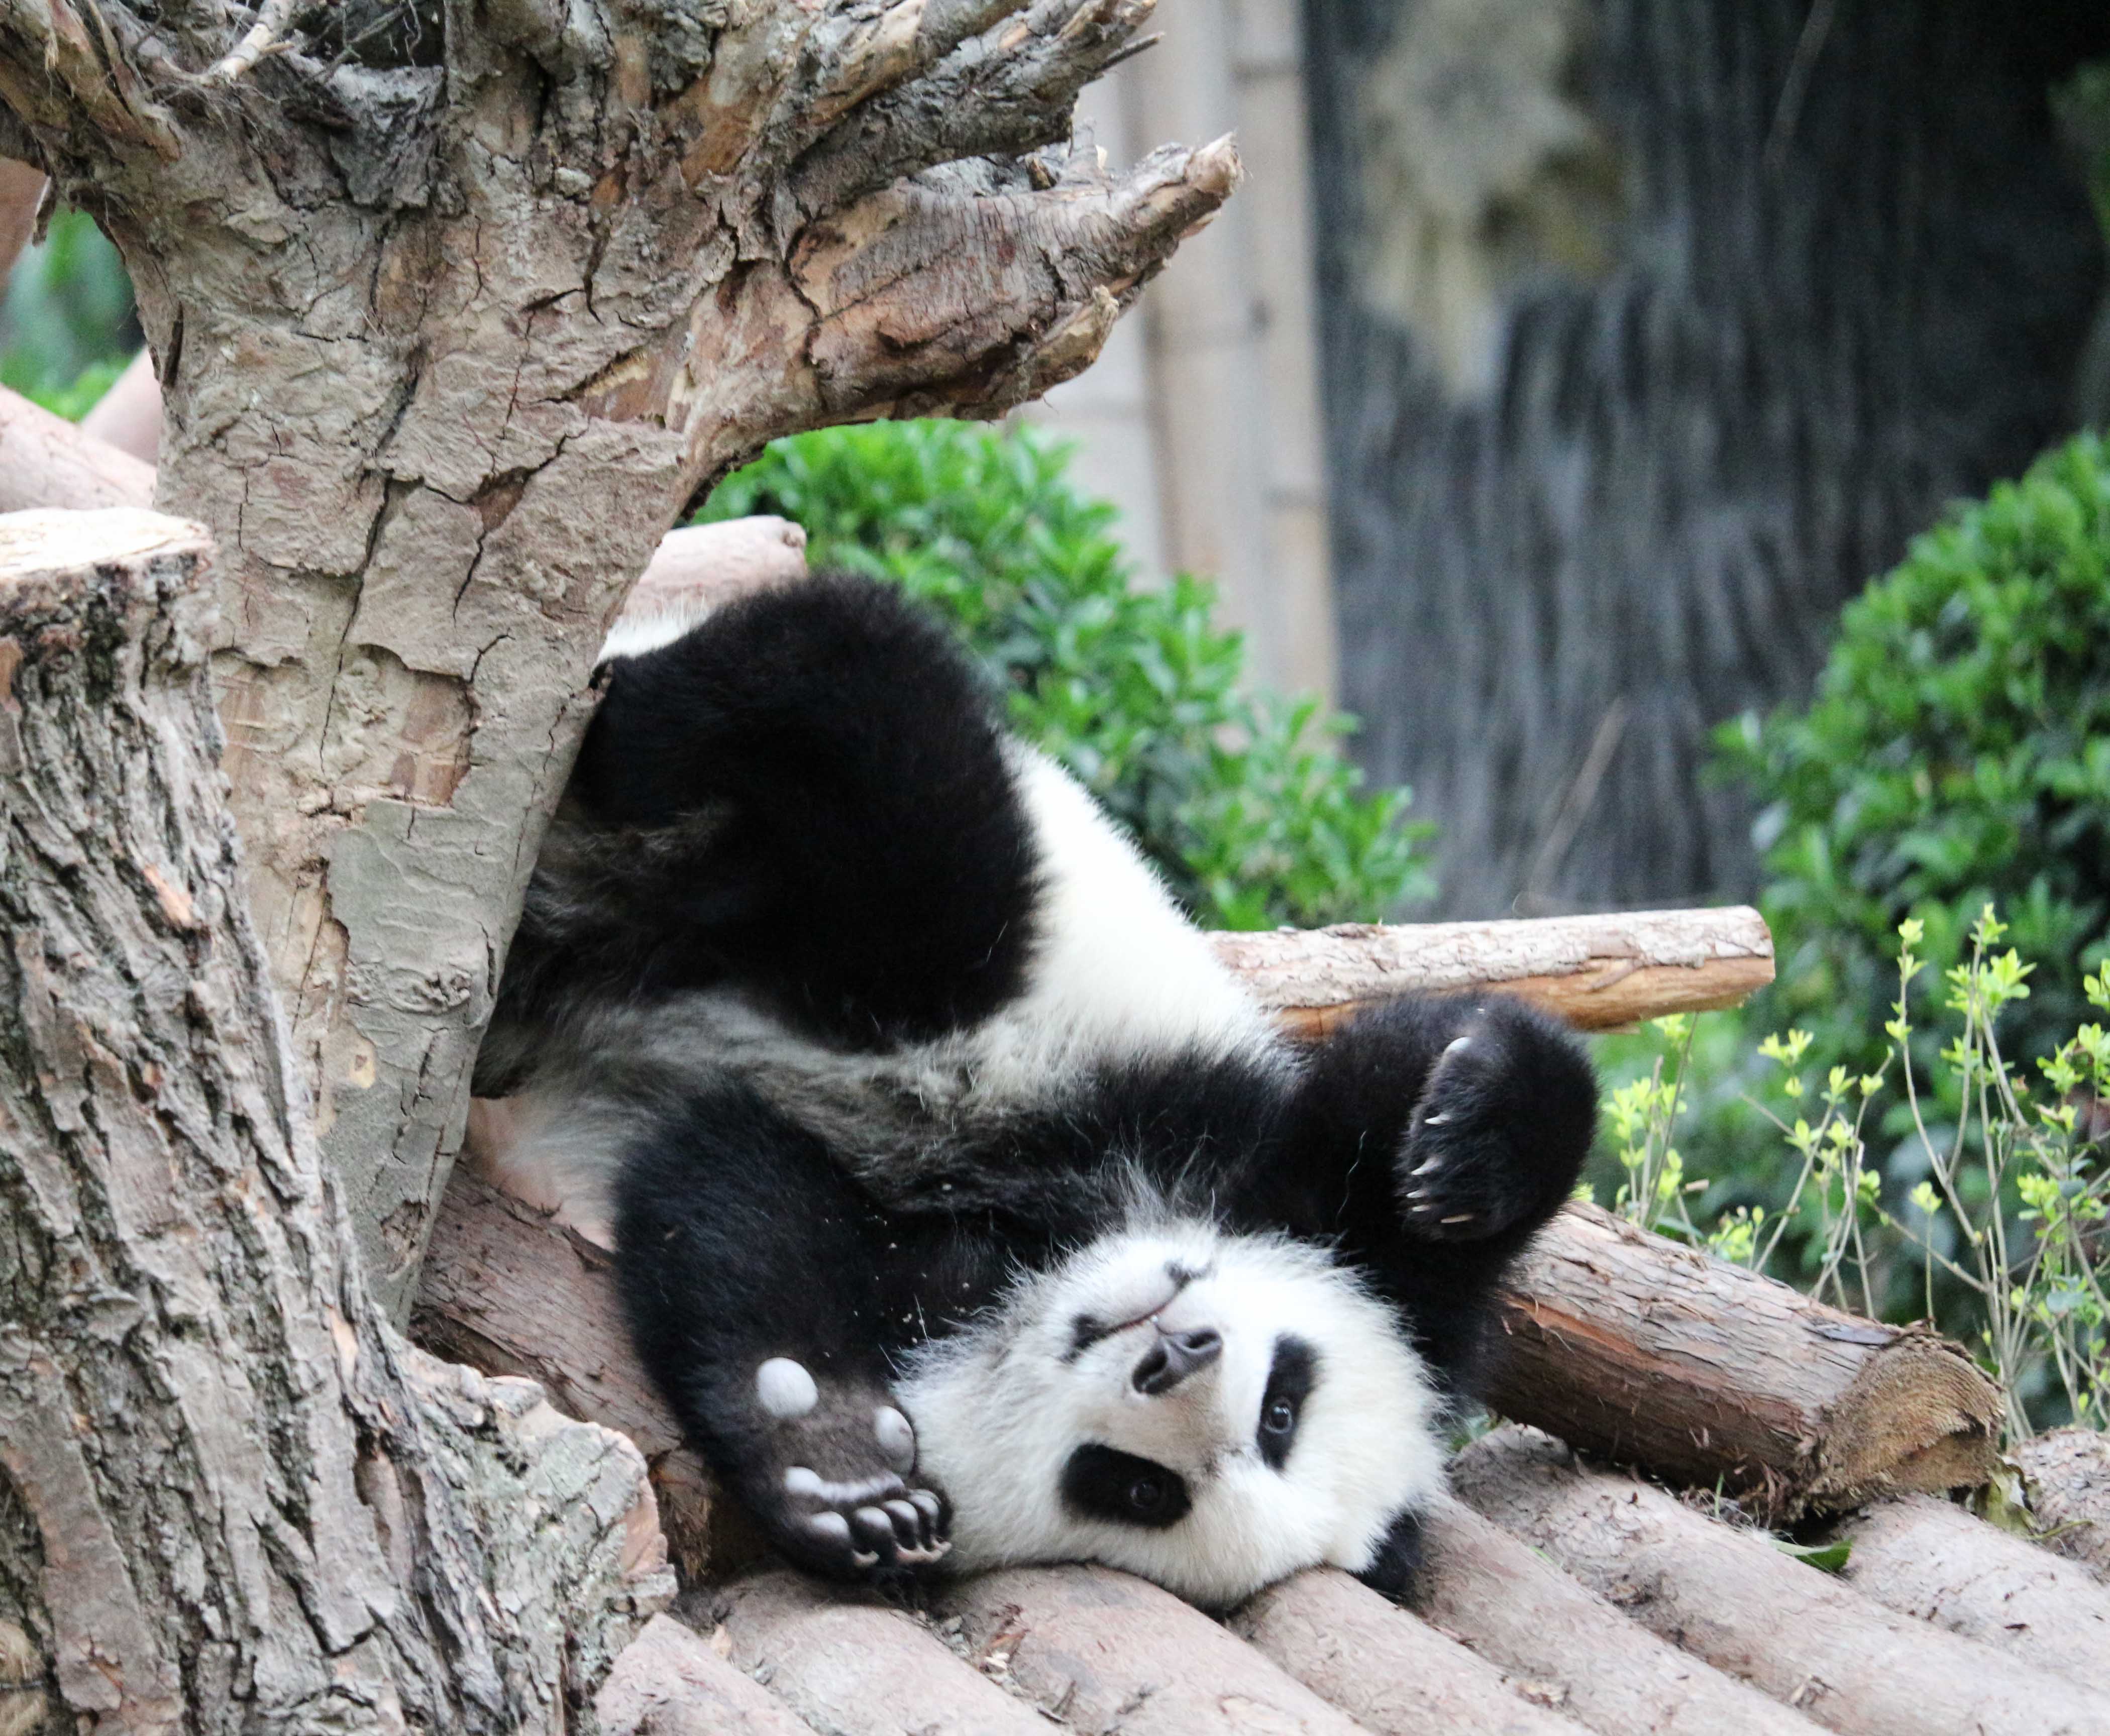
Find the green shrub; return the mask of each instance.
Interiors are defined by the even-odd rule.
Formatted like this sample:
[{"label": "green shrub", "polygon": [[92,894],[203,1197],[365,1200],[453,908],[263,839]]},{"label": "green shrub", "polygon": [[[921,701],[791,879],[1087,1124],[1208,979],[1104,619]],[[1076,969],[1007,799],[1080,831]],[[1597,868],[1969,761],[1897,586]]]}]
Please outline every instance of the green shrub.
[{"label": "green shrub", "polygon": [[85,213],[69,210],[54,215],[45,242],[25,252],[10,274],[0,325],[0,382],[70,419],[78,419],[98,400],[140,342],[130,284],[115,248]]},{"label": "green shrub", "polygon": [[1963,959],[1979,911],[1996,903],[2024,955],[2040,961],[2030,1000],[2012,1013],[2003,1038],[2017,1054],[2046,1056],[2085,1013],[2082,976],[2110,951],[2110,448],[2088,435],[2041,459],[2018,483],[2004,484],[1915,541],[1903,563],[1847,608],[1815,701],[1806,711],[1730,726],[1718,739],[1732,766],[1750,780],[1764,804],[1759,836],[1771,835],[1764,905],[1780,955],[1780,982],[1766,1010],[1774,1024],[1812,1028],[1820,1055],[1868,1072],[1881,1056],[1898,926],[1910,917],[1924,925],[1921,955],[1944,970]]},{"label": "green shrub", "polygon": [[1405,822],[1406,789],[1360,793],[1361,776],[1335,747],[1347,721],[1318,719],[1316,703],[1243,694],[1240,636],[1214,625],[1211,588],[1184,575],[1161,590],[1139,588],[1112,531],[1113,509],[1079,498],[1065,479],[1066,450],[1030,432],[931,421],[833,429],[779,442],[714,491],[701,520],[776,512],[805,527],[811,564],[891,579],[949,617],[1006,692],[1012,726],[1062,762],[1125,824],[1200,922],[1237,929],[1381,919],[1430,891],[1420,826]]}]

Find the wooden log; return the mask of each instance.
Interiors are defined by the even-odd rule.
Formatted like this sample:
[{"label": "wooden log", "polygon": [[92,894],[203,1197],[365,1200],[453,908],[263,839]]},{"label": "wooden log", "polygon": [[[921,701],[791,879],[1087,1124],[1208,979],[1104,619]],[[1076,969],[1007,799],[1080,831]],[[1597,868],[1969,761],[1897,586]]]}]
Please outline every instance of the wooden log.
[{"label": "wooden log", "polygon": [[2036,1668],[2058,1673],[2101,1694],[2110,1695],[2110,1593],[2081,1566],[1990,1525],[1949,1503],[1922,1496],[1878,1504],[1846,1522],[1840,1535],[1852,1545],[1841,1578],[1885,1607],[1993,1646]]},{"label": "wooden log", "polygon": [[2110,1582],[2110,1436],[2081,1427],[2051,1431],[2013,1447],[2009,1455],[2021,1469],[2030,1509],[2049,1547],[2087,1566],[2099,1578]]},{"label": "wooden log", "polygon": [[435,1354],[494,1373],[538,1381],[560,1412],[618,1430],[636,1444],[649,1467],[671,1557],[686,1577],[698,1574],[710,1555],[713,1508],[709,1475],[697,1454],[682,1445],[681,1428],[655,1390],[631,1346],[611,1275],[609,1251],[487,1183],[464,1165],[458,1169],[441,1203],[410,1328],[413,1338]]},{"label": "wooden log", "polygon": [[1483,1515],[1530,1544],[1652,1630],[1845,1736],[1925,1736],[1931,1731],[1972,1731],[1975,1736],[2093,1736],[2110,1732],[2110,1705],[2062,1678],[2032,1670],[1993,1648],[1887,1611],[1825,1574],[1782,1553],[1768,1536],[1713,1520],[1660,1490],[1619,1476],[1580,1468],[1564,1446],[1533,1431],[1500,1430],[1461,1453],[1451,1467],[1454,1489]]},{"label": "wooden log", "polygon": [[976,1576],[944,1589],[936,1606],[960,1621],[962,1639],[980,1669],[1012,1686],[1070,1729],[1095,1736],[1238,1736],[1254,1729],[1313,1736],[1352,1736],[1356,1726],[1333,1707],[1182,1600],[1145,1580],[1100,1567],[1073,1566],[1007,1570]]},{"label": "wooden log", "polygon": [[686,1625],[663,1614],[654,1617],[617,1659],[594,1702],[601,1736],[811,1736],[810,1727]]},{"label": "wooden log", "polygon": [[1540,1235],[1501,1295],[1501,1344],[1487,1395],[1492,1408],[1614,1462],[1639,1464],[1664,1480],[1726,1488],[1777,1523],[1812,1509],[1842,1511],[1874,1496],[1976,1486],[1993,1473],[2001,1408],[1997,1391],[1960,1349],[1926,1330],[1890,1327],[1822,1305],[1790,1287],[1635,1228],[1595,1208],[1572,1204]]},{"label": "wooden log", "polygon": [[1756,911],[1742,906],[1484,923],[1392,925],[1349,925],[1316,930],[1220,934],[1212,937],[1219,956],[1289,1028],[1306,1037],[1321,1035],[1371,1001],[1406,990],[1500,989],[1543,1006],[1584,1031],[1621,1028],[1655,1016],[1734,1006],[1773,979],[1773,956],[1770,934]]},{"label": "wooden log", "polygon": [[1558,1702],[1558,1691],[1534,1682],[1514,1680],[1460,1643],[1335,1569],[1308,1571],[1261,1594],[1229,1617],[1229,1628],[1297,1680],[1379,1736],[1417,1736],[1424,1732],[1474,1733],[1474,1736],[1572,1736],[1578,1726],[1543,1707]]},{"label": "wooden log", "polygon": [[14,392],[0,387],[0,513],[52,507],[79,509],[150,506],[155,484],[155,469],[114,446],[83,432],[79,427]]},{"label": "wooden log", "polygon": [[1660,1639],[1530,1548],[1460,1503],[1447,1500],[1432,1515],[1424,1530],[1424,1564],[1418,1603],[1423,1616],[1518,1680],[1537,1684],[1566,1716],[1606,1736],[1809,1736],[1817,1727],[1803,1716]]},{"label": "wooden log", "polygon": [[162,419],[161,397],[151,352],[143,347],[79,423],[82,434],[102,441],[151,466],[156,463]]},{"label": "wooden log", "polygon": [[870,1595],[811,1581],[781,1569],[705,1589],[685,1598],[677,1612],[740,1669],[763,1680],[802,1720],[832,1736],[902,1736],[905,1731],[950,1736],[1047,1736],[1048,1726],[1038,1714],[962,1661],[930,1630]]}]

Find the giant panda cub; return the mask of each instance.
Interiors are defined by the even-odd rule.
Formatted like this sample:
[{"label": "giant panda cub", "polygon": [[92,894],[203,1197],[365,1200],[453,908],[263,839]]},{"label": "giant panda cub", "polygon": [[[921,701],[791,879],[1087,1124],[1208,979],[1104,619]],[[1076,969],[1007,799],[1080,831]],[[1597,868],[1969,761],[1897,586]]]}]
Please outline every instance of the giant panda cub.
[{"label": "giant panda cub", "polygon": [[642,1359],[706,1458],[794,1562],[844,1579],[1075,1559],[1128,1568],[1203,1604],[1224,1606],[1303,1566],[1333,1562],[1397,1597],[1415,1568],[1419,1517],[1442,1485],[1445,1409],[1466,1392],[1498,1277],[1573,1188],[1593,1130],[1595,1081],[1578,1046],[1553,1022],[1512,999],[1401,996],[1306,1047],[1286,1041],[1225,971],[1128,841],[1063,771],[1004,733],[980,675],[940,628],[886,587],[822,577],[728,604],[669,643],[612,641],[604,694],[535,875],[477,1074],[480,1096],[516,1093],[508,1183],[614,1236],[622,1297]]}]

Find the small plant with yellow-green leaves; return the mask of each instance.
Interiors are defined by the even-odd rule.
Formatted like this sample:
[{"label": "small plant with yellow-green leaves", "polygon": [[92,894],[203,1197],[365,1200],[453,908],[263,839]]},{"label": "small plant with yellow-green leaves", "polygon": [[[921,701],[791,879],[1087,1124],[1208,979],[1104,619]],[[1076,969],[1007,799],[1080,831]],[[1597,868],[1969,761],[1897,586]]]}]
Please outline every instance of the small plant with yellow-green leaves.
[{"label": "small plant with yellow-green leaves", "polygon": [[[1784,1205],[1738,1205],[1703,1230],[1691,1216],[1691,1203],[1709,1183],[1687,1176],[1673,1133],[1685,1101],[1694,1022],[1685,1016],[1654,1023],[1662,1046],[1650,1074],[1618,1088],[1604,1105],[1624,1176],[1614,1208],[1630,1222],[1709,1248],[1720,1257],[1764,1273],[1794,1226],[1816,1295],[1874,1315],[1882,1241],[1917,1250],[1930,1316],[1938,1266],[1978,1301],[1982,1354],[2007,1396],[2008,1434],[2019,1439],[2031,1430],[2020,1397],[2040,1368],[2054,1376],[2075,1421],[2100,1428],[2110,1423],[2110,1032],[2086,1024],[2042,1062],[2040,1094],[2003,1053],[1995,1027],[2003,1010],[2028,997],[2031,966],[2000,943],[2008,931],[1988,904],[1971,931],[1968,956],[1946,973],[1943,1010],[1957,1022],[1939,1057],[1940,1112],[1934,1115],[1904,1056],[1913,1034],[1912,987],[1926,967],[1918,920],[1899,926],[1898,984],[1882,1065],[1867,1074],[1834,1065],[1818,1082],[1809,1076],[1812,1034],[1799,1028],[1766,1038],[1759,1052],[1779,1067],[1777,1109],[1756,1103],[1798,1160]],[[1868,1146],[1870,1114],[1895,1066],[1909,1130],[1925,1155],[1929,1178],[1911,1189],[1907,1216],[1887,1209]],[[2110,1011],[2110,966],[2085,979],[2090,1002]]]}]

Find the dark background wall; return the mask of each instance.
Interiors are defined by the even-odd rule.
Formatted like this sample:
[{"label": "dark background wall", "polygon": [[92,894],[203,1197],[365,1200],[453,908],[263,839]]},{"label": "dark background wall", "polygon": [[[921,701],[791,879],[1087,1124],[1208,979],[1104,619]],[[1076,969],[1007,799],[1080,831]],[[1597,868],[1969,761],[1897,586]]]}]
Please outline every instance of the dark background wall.
[{"label": "dark background wall", "polygon": [[2082,61],[2110,52],[2110,6],[1908,1],[1675,0],[1308,0],[1306,10],[1344,703],[1365,720],[1359,751],[1374,775],[1415,784],[1419,812],[1442,824],[1443,911],[1460,915],[1636,906],[1749,893],[1755,879],[1750,817],[1737,794],[1702,779],[1711,725],[1806,692],[1837,608],[1951,500],[2014,472],[2073,423],[2078,364],[2104,287],[2101,236],[2047,94]]}]

